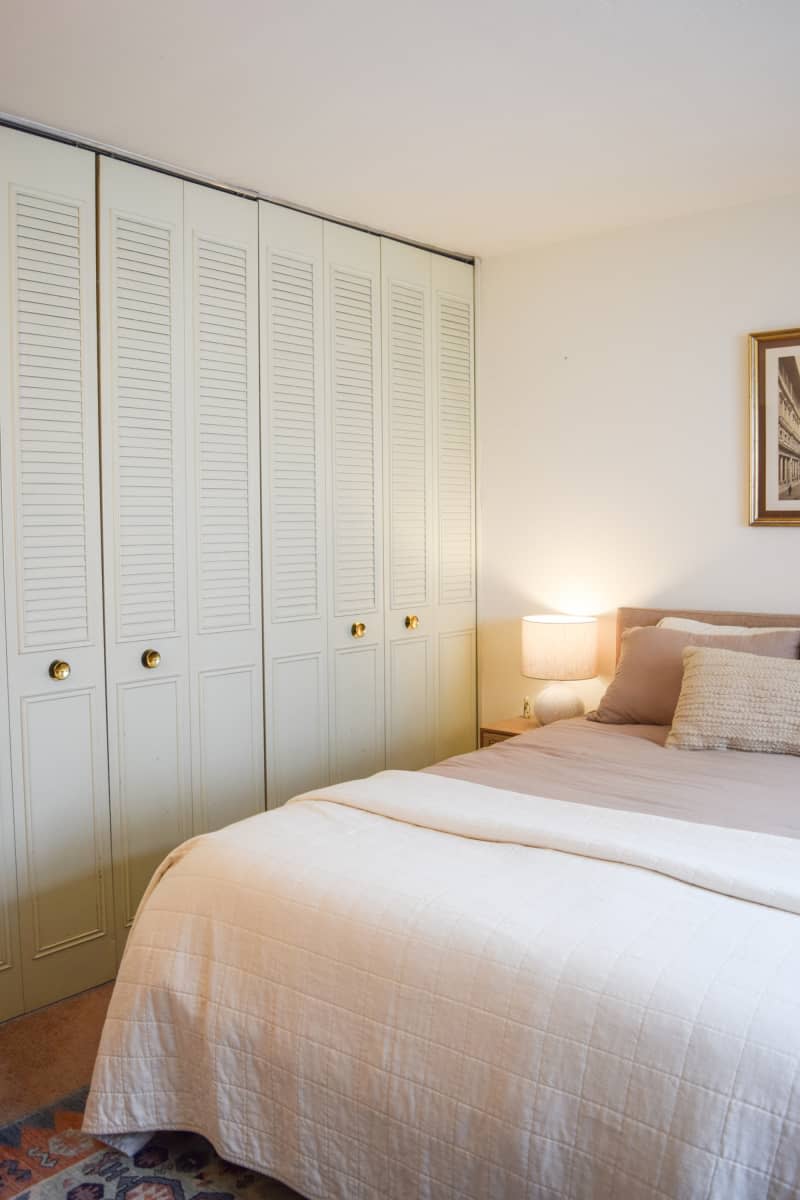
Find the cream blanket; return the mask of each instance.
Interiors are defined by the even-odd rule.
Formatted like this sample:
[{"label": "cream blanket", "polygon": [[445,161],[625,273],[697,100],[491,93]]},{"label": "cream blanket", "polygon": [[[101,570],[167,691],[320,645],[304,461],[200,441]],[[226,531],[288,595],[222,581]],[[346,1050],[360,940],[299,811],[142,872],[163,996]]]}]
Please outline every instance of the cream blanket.
[{"label": "cream blanket", "polygon": [[199,1131],[227,1158],[283,1180],[308,1197],[365,1200],[568,1198],[572,1200],[783,1200],[800,1194],[800,841],[536,798],[427,774],[386,772],[371,779],[332,787],[182,846],[162,865],[137,915],[112,999],[86,1112],[85,1129],[110,1139],[169,1127]]}]

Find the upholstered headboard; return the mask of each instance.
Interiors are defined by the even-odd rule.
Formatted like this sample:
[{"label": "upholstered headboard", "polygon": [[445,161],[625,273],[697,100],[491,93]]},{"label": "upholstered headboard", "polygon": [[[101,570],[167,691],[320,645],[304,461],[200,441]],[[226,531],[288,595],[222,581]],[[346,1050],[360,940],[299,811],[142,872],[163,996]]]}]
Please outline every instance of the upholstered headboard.
[{"label": "upholstered headboard", "polygon": [[618,608],[617,613],[616,654],[618,659],[622,635],[625,630],[639,626],[652,626],[665,617],[675,617],[688,618],[712,624],[746,626],[755,628],[760,627],[800,627],[800,614],[783,614],[740,612],[728,612],[693,610],[674,610],[643,608]]}]

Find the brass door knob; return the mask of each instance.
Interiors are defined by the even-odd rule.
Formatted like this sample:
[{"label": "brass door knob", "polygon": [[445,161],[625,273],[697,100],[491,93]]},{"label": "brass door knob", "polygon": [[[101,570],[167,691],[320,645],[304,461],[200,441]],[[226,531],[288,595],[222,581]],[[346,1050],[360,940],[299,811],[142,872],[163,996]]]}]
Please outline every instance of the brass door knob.
[{"label": "brass door knob", "polygon": [[364,636],[366,631],[366,625],[361,622],[352,624],[351,629],[351,635],[355,638],[360,638]]},{"label": "brass door knob", "polygon": [[405,619],[405,625],[407,629],[414,630],[420,625],[420,618],[416,615],[407,615]]},{"label": "brass door knob", "polygon": [[71,673],[71,668],[68,662],[60,660],[54,660],[49,667],[49,676],[55,680],[62,681],[68,679]]},{"label": "brass door knob", "polygon": [[148,649],[143,653],[141,661],[144,667],[148,669],[154,669],[158,667],[161,661],[161,655],[156,649]]}]

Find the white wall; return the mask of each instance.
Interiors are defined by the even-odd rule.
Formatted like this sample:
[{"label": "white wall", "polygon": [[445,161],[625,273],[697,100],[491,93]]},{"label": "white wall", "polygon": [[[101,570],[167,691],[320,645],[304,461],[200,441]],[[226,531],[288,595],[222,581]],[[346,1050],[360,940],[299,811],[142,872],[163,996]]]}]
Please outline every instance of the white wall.
[{"label": "white wall", "polygon": [[[523,613],[553,610],[610,614],[603,624],[604,667],[612,662],[611,612],[621,604],[800,612],[800,528],[749,528],[747,521],[747,332],[800,325],[800,198],[795,196],[487,260],[482,263],[479,355],[480,623],[481,712],[486,720],[517,712],[523,696],[540,686],[519,675],[519,618]],[[602,686],[593,682],[578,686],[592,702]]]}]

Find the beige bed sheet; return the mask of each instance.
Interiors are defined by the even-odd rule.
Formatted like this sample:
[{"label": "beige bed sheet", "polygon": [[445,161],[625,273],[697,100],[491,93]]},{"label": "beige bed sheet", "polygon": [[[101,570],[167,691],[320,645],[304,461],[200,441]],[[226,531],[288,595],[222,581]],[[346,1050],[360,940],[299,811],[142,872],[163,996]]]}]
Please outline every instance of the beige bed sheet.
[{"label": "beige bed sheet", "polygon": [[687,751],[664,747],[668,729],[654,726],[605,726],[579,718],[542,728],[473,753],[452,758],[428,769],[432,773],[516,792],[620,810],[642,812],[699,823],[800,838],[800,762],[793,756],[731,751]]}]

